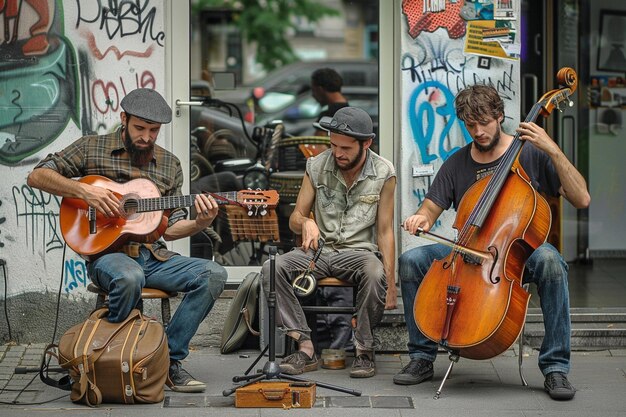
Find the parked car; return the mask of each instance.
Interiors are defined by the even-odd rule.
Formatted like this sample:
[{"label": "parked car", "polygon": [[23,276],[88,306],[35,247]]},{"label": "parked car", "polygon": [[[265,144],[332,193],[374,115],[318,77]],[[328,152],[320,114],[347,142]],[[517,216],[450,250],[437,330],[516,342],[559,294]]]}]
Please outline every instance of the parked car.
[{"label": "parked car", "polygon": [[[315,130],[313,124],[317,119],[321,111],[325,109],[311,96],[310,92],[305,92],[298,95],[289,95],[282,93],[272,91],[267,93],[263,99],[267,101],[275,100],[281,102],[286,101],[285,97],[289,96],[288,100],[290,104],[278,111],[268,113],[257,119],[260,124],[266,123],[273,120],[281,120],[285,127],[285,131],[289,134],[295,136],[308,136],[313,134]],[[342,92],[351,106],[359,107],[366,111],[372,117],[374,124],[374,131],[377,135],[378,127],[378,97],[379,93],[377,87],[343,87]]]},{"label": "parked car", "polygon": [[[374,87],[378,86],[378,65],[377,61],[359,60],[325,60],[323,61],[300,61],[282,67],[270,73],[264,77],[234,90],[215,91],[215,97],[224,101],[234,103],[246,111],[245,117],[247,121],[266,120],[266,114],[277,112],[292,104],[296,97],[310,89],[310,76],[317,69],[327,67],[335,69],[343,78],[344,86],[367,86]],[[283,94],[273,96],[272,100],[263,99],[269,92]],[[254,119],[252,110],[248,108],[248,102],[253,103],[254,107]]]}]

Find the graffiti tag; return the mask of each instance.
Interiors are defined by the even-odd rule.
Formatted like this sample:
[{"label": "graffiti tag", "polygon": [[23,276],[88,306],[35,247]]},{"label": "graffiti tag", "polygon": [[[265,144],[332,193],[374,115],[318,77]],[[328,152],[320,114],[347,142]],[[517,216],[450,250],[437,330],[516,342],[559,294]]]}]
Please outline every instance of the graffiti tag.
[{"label": "graffiti tag", "polygon": [[150,1],[132,0],[110,0],[106,1],[100,0],[76,0],[78,11],[77,15],[76,28],[79,28],[82,22],[87,23],[99,23],[99,29],[104,31],[107,37],[111,40],[115,38],[122,38],[135,35],[141,35],[142,42],[145,43],[148,37],[160,46],[164,46],[165,33],[162,31],[157,31],[154,26],[157,8],[150,5]]}]

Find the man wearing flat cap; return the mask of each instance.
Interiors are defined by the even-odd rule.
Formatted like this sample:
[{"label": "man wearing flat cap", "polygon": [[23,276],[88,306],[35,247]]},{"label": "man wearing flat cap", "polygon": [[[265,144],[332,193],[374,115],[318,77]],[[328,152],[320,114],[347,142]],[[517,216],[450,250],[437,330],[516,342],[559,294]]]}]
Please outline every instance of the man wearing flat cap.
[{"label": "man wearing flat cap", "polygon": [[[393,225],[396,173],[391,163],[370,150],[374,137],[371,118],[364,110],[354,107],[346,107],[339,110],[331,117],[323,117],[318,124],[329,133],[331,148],[307,160],[305,176],[289,223],[291,230],[302,238],[302,246],[276,257],[275,276],[277,322],[286,334],[298,341],[298,351],[284,359],[280,365],[281,373],[294,375],[318,369],[318,361],[304,313],[292,286],[293,280],[307,269],[321,237],[325,243],[312,271],[315,280],[327,277],[334,277],[355,284],[358,289],[356,314],[353,318],[355,357],[349,376],[356,378],[373,377],[376,372],[374,353],[376,347],[372,331],[382,318],[384,310],[396,308],[397,295],[394,266],[395,256]],[[262,268],[264,291],[269,290],[269,261]]]},{"label": "man wearing flat cap", "polygon": [[[49,155],[38,164],[28,177],[28,185],[59,196],[83,199],[102,216],[116,218],[125,216],[121,202],[110,189],[74,180],[87,175],[100,175],[120,184],[139,178],[147,178],[155,184],[163,197],[182,195],[183,174],[179,158],[155,143],[162,124],[170,123],[172,116],[171,108],[159,93],[151,89],[141,88],[129,92],[121,102],[121,127],[109,134],[84,136],[60,151]],[[161,289],[167,293],[181,292],[185,295],[166,329],[170,355],[170,364],[167,384],[173,391],[190,392],[203,392],[207,384],[197,380],[181,367],[181,361],[189,354],[189,342],[221,293],[227,276],[226,270],[215,262],[203,259],[185,257],[168,250],[163,240],[159,239],[150,243],[127,242],[118,251],[90,258],[87,267],[91,280],[109,293],[109,322],[122,322],[140,301],[142,287]],[[194,220],[187,219],[188,211],[184,208],[177,208],[170,211],[163,239],[174,240],[190,236],[208,227],[218,214],[218,205],[210,196],[198,195],[193,203],[197,214]]]}]

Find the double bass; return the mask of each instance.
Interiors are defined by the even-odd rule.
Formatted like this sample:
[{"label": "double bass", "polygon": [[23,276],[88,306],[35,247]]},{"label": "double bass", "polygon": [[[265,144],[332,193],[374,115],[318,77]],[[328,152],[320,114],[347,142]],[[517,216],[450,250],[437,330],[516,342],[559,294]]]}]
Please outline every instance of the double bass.
[{"label": "double bass", "polygon": [[[507,350],[519,336],[524,323],[530,295],[521,285],[525,262],[535,249],[546,241],[551,225],[551,210],[545,199],[533,189],[528,176],[520,164],[518,158],[525,141],[521,140],[518,132],[493,173],[473,184],[460,201],[453,227],[459,232],[450,255],[443,259],[435,261],[425,276],[417,292],[414,307],[414,315],[417,326],[424,335],[456,355],[470,359],[490,359]],[[571,103],[570,97],[577,88],[577,74],[572,68],[563,68],[557,72],[557,81],[564,87],[546,92],[527,115],[526,122],[532,122],[540,115],[546,117],[563,103]]]}]

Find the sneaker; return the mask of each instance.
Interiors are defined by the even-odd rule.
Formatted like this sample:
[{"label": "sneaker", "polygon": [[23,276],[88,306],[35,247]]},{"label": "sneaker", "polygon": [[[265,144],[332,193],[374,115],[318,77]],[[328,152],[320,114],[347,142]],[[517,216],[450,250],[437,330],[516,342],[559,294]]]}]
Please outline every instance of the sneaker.
[{"label": "sneaker", "polygon": [[376,373],[376,369],[375,362],[366,354],[359,354],[353,362],[351,371],[350,372],[350,377],[355,378],[364,378],[373,377]]},{"label": "sneaker", "polygon": [[297,375],[306,372],[318,370],[318,360],[314,352],[312,358],[302,351],[296,351],[296,352],[288,356],[282,360],[279,366],[282,373],[289,375]]},{"label": "sneaker", "polygon": [[433,362],[423,359],[412,359],[398,374],[394,375],[393,380],[394,383],[400,385],[414,385],[433,378],[434,373],[433,368]]},{"label": "sneaker", "polygon": [[562,373],[558,372],[551,372],[546,375],[544,385],[545,390],[553,400],[569,400],[573,398],[575,394],[576,390],[569,382],[566,375]]},{"label": "sneaker", "polygon": [[206,388],[206,384],[197,380],[193,377],[184,369],[179,361],[171,361],[170,364],[166,385],[173,391],[191,393],[195,393],[204,392]]}]

